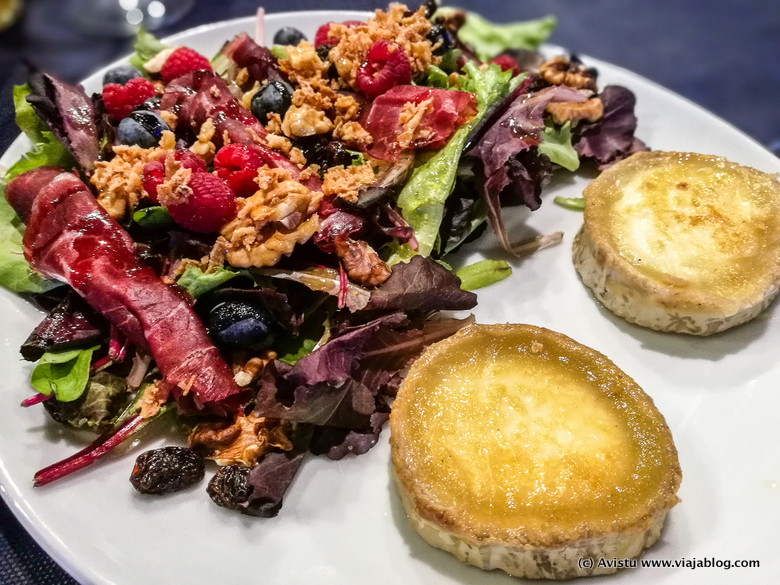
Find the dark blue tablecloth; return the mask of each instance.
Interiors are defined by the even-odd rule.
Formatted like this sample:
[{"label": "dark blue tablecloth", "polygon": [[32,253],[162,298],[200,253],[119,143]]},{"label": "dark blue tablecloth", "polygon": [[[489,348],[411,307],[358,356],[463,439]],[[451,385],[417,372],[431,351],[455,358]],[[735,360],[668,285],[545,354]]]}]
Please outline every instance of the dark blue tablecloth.
[{"label": "dark blue tablecloth", "polygon": [[[687,0],[655,0],[651,2],[639,0],[462,0],[454,4],[478,11],[494,21],[527,19],[555,13],[560,23],[551,41],[577,53],[589,55],[628,68],[696,102],[776,151],[780,151],[780,63],[780,13],[776,0]],[[28,61],[71,81],[77,81],[99,67],[128,52],[131,41],[89,38],[69,27],[63,11],[67,0],[28,0],[22,20],[10,30],[0,34],[0,152],[5,150],[18,133],[13,124],[11,86],[24,81]],[[39,585],[75,584],[32,540],[0,501],[0,584]],[[253,14],[259,2],[243,0],[197,0],[195,8],[181,21],[158,33],[162,36],[200,24]],[[268,12],[314,9],[374,9],[382,4],[365,0],[269,0],[263,3]]]}]

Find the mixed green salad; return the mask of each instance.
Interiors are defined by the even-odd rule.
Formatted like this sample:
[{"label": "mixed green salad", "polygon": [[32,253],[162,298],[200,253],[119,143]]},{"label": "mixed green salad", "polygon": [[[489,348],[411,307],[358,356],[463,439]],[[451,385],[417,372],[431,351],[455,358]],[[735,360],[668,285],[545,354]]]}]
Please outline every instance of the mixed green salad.
[{"label": "mixed green salad", "polygon": [[[472,319],[456,317],[478,303],[474,290],[511,276],[507,261],[488,258],[467,266],[452,265],[453,253],[491,229],[506,252],[520,256],[557,241],[555,234],[517,242],[505,226],[503,211],[511,205],[539,209],[543,187],[554,173],[574,172],[583,164],[603,168],[645,147],[635,136],[634,95],[624,87],[598,85],[598,73],[571,54],[545,58],[538,49],[555,27],[555,18],[504,25],[430,2],[413,11],[397,3],[363,21],[324,22],[313,39],[291,26],[274,32],[271,40],[242,34],[228,40],[216,56],[204,56],[194,47],[171,46],[142,31],[129,63],[106,72],[102,91],[93,95],[37,70],[14,93],[16,121],[34,147],[5,172],[5,197],[0,198],[0,285],[35,302],[48,313],[21,348],[22,356],[33,363],[30,386],[36,391],[23,405],[41,404],[57,422],[97,432],[95,441],[80,452],[35,474],[40,486],[82,469],[159,418],[174,418],[188,446],[157,449],[138,457],[130,481],[143,493],[162,494],[186,488],[204,479],[207,460],[217,465],[206,490],[217,504],[259,517],[277,515],[285,492],[307,452],[335,459],[367,452],[377,441],[406,368],[427,345],[450,335]],[[560,200],[561,205],[578,208],[577,200]]]}]

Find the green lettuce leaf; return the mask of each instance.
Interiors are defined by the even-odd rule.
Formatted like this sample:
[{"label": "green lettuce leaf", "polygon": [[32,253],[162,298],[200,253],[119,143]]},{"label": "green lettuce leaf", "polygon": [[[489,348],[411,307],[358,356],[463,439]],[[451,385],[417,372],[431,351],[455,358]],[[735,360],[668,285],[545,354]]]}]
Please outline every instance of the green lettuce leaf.
[{"label": "green lettuce leaf", "polygon": [[37,363],[31,375],[31,385],[39,392],[48,395],[54,392],[56,399],[62,402],[70,402],[80,397],[86,388],[89,377],[90,365],[93,352],[98,348],[96,346],[85,350],[79,349],[45,353]]},{"label": "green lettuce leaf", "polygon": [[135,53],[129,58],[129,63],[140,71],[145,72],[144,64],[163,50],[170,48],[169,46],[161,42],[151,33],[143,29],[138,32],[134,46]]},{"label": "green lettuce leaf", "polygon": [[[444,147],[433,153],[425,153],[419,156],[411,176],[399,194],[397,204],[404,218],[414,230],[418,246],[418,254],[429,256],[434,248],[442,219],[444,215],[444,205],[454,186],[459,160],[468,137],[471,131],[485,115],[489,107],[514,90],[522,82],[523,76],[512,77],[511,71],[504,72],[496,65],[491,65],[483,71],[472,62],[465,64],[466,75],[460,78],[462,89],[476,94],[477,106],[477,114],[469,123],[459,128]],[[398,262],[395,254],[389,260],[390,264]]]},{"label": "green lettuce leaf", "polygon": [[150,206],[135,211],[132,216],[132,220],[142,228],[154,230],[171,229],[175,224],[168,211],[164,206]]},{"label": "green lettuce leaf", "polygon": [[546,121],[541,141],[538,147],[539,152],[546,155],[554,163],[570,171],[576,171],[580,164],[579,156],[573,146],[571,124],[567,121],[560,127],[556,127],[551,121]]},{"label": "green lettuce leaf", "polygon": [[49,131],[44,123],[36,114],[26,99],[30,91],[29,86],[27,84],[13,87],[13,96],[15,111],[15,118],[17,125],[33,144],[32,150],[25,154],[5,172],[5,182],[26,171],[41,166],[49,165],[70,168],[74,166],[75,162],[70,154],[61,142]]},{"label": "green lettuce leaf", "polygon": [[468,291],[487,286],[503,280],[512,274],[512,268],[504,260],[492,260],[486,259],[461,268],[455,274],[461,281],[461,288]]},{"label": "green lettuce leaf", "polygon": [[186,289],[195,299],[200,296],[239,275],[240,271],[231,270],[220,267],[216,268],[213,272],[205,273],[199,268],[194,266],[189,266],[177,280],[177,284]]},{"label": "green lettuce leaf", "polygon": [[547,40],[557,24],[557,18],[549,16],[534,20],[503,24],[495,24],[472,12],[468,12],[464,24],[458,31],[459,39],[474,49],[478,57],[484,61],[488,61],[508,49],[527,49],[534,50]]},{"label": "green lettuce leaf", "polygon": [[554,198],[554,202],[564,208],[576,211],[584,211],[585,207],[585,201],[583,197],[569,197],[557,196]]},{"label": "green lettuce leaf", "polygon": [[41,293],[61,285],[58,281],[45,279],[30,269],[24,257],[22,243],[24,231],[24,226],[5,198],[5,183],[24,172],[40,166],[50,165],[71,168],[75,163],[65,148],[46,127],[26,100],[29,90],[27,85],[13,87],[13,97],[16,116],[16,123],[33,144],[32,150],[24,155],[5,172],[4,182],[0,182],[0,286],[17,293]]}]

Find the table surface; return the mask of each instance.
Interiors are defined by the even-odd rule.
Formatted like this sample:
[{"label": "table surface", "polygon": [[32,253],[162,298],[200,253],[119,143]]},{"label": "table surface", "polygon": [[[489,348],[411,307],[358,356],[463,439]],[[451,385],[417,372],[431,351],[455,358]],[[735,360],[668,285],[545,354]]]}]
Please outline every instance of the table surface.
[{"label": "table surface", "polygon": [[[655,0],[651,2],[636,0],[531,0],[461,0],[453,4],[474,10],[495,21],[524,20],[554,13],[560,21],[551,41],[579,54],[588,55],[632,70],[708,109],[774,151],[780,153],[780,62],[780,11],[776,0],[687,0]],[[130,51],[131,40],[87,37],[68,25],[63,0],[27,0],[23,18],[10,30],[0,33],[0,152],[4,151],[19,133],[13,122],[12,85],[25,82],[27,63],[32,63],[69,81],[76,81]],[[75,584],[36,544],[14,518],[7,506],[0,500],[0,584],[37,585]],[[162,36],[201,24],[254,14],[259,2],[243,0],[196,0],[194,9],[176,24],[155,33]],[[263,4],[267,12],[316,9],[372,9],[383,5],[365,0],[267,0]],[[417,0],[407,3],[416,7]]]}]

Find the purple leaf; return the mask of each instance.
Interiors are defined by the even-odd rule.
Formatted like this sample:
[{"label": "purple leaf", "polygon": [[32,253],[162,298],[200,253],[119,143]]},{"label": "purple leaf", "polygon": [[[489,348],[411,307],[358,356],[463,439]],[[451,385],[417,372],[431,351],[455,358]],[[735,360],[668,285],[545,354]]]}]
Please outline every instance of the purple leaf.
[{"label": "purple leaf", "polygon": [[80,86],[72,86],[38,70],[31,74],[29,82],[30,90],[27,100],[35,112],[74,157],[84,172],[88,174],[94,169],[94,164],[99,155],[98,133],[95,121],[95,111],[92,101]]},{"label": "purple leaf", "polygon": [[400,263],[395,265],[388,280],[372,291],[370,299],[365,308],[369,310],[464,310],[473,308],[477,302],[477,296],[473,293],[461,290],[459,279],[447,269],[427,257],[416,255],[407,263]]},{"label": "purple leaf", "polygon": [[285,452],[272,451],[267,453],[249,473],[248,482],[251,489],[246,503],[242,504],[242,513],[260,517],[273,517],[277,515],[283,503],[283,497],[297,472],[308,449],[312,430],[306,425],[301,425],[295,432],[293,438],[293,450]]},{"label": "purple leaf", "polygon": [[602,118],[594,122],[582,123],[575,128],[575,149],[581,157],[594,159],[601,170],[635,152],[647,150],[646,146],[634,137],[637,121],[634,111],[637,97],[629,90],[621,86],[606,86],[600,96],[604,109]]}]

